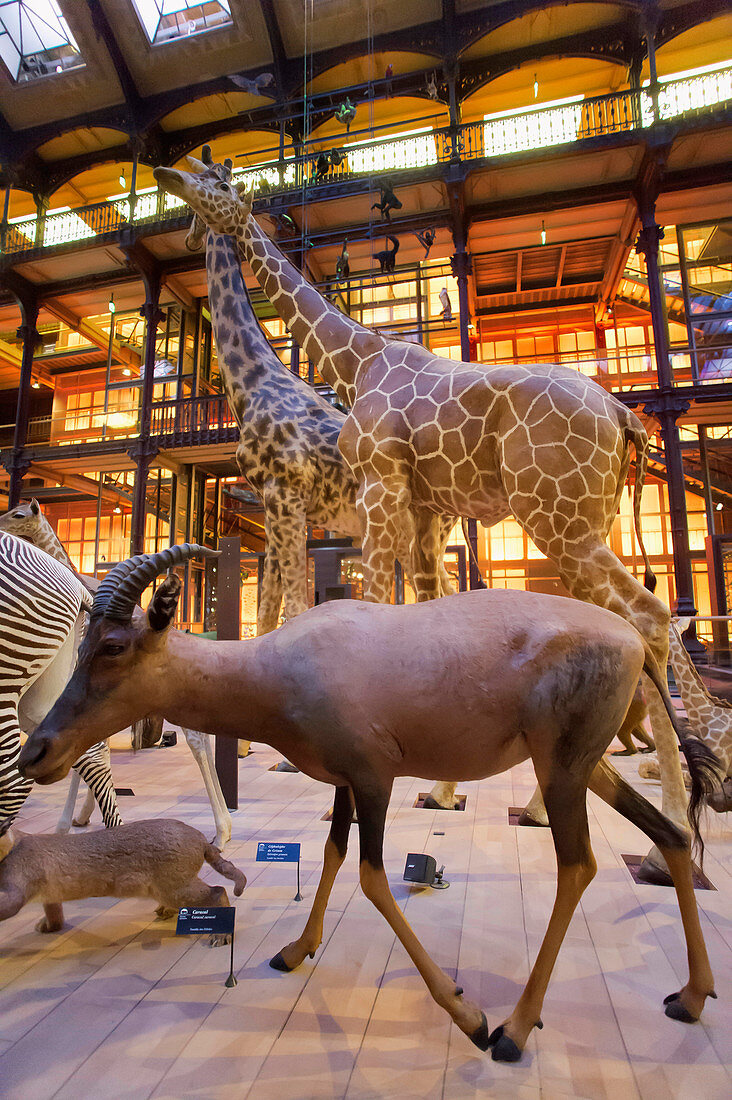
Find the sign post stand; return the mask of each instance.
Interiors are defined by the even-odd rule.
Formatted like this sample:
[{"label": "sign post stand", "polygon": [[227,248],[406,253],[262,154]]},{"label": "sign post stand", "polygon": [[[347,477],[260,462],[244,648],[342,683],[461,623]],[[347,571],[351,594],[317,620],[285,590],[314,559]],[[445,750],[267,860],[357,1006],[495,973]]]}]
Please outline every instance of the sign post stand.
[{"label": "sign post stand", "polygon": [[230,940],[230,971],[225,983],[226,988],[231,988],[237,985],[237,980],[234,974],[234,928],[232,922],[232,930]]},{"label": "sign post stand", "polygon": [[297,892],[293,900],[302,902],[303,898],[300,889],[300,843],[277,843],[259,842],[257,848],[256,862],[297,862]]}]

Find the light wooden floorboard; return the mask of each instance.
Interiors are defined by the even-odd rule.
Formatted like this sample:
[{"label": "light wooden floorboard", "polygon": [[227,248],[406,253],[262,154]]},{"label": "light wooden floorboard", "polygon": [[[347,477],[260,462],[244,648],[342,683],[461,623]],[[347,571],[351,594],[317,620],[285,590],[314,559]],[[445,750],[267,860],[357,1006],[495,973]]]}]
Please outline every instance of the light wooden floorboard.
[{"label": "light wooden floorboard", "polygon": [[[230,952],[174,935],[174,922],[156,922],[149,904],[138,900],[90,899],[66,905],[67,928],[55,937],[33,931],[41,907],[32,905],[0,926],[0,1097],[21,1100],[232,1098],[256,1100],[378,1100],[382,1098],[459,1098],[682,1100],[731,1096],[732,1018],[727,995],[732,983],[732,821],[710,815],[705,869],[718,891],[696,892],[720,999],[709,1003],[701,1023],[690,1027],[666,1019],[660,1002],[685,981],[685,950],[673,891],[633,884],[620,855],[646,851],[646,838],[594,796],[589,797],[590,829],[599,871],[573,918],[545,1001],[542,1032],[534,1030],[520,1065],[500,1065],[476,1049],[431,1000],[400,943],[358,888],[358,829],[352,828],[349,854],[333,889],[320,951],[291,975],[273,971],[268,960],[304,926],[318,880],[333,791],[301,774],[272,773],[277,754],[260,745],[240,767],[240,803],[227,856],[244,869],[250,882],[236,905],[235,989],[224,988]],[[412,808],[424,781],[398,779],[387,818],[385,864],[395,897],[428,951],[485,1011],[491,1029],[512,1012],[541,941],[554,898],[555,864],[550,832],[508,826],[507,807],[524,804],[534,787],[532,768],[524,764],[507,774],[464,786],[468,809],[456,814]],[[194,761],[185,745],[131,754],[119,736],[112,756],[116,785],[134,788],[135,797],[119,799],[125,820],[174,815],[213,835],[212,817]],[[53,829],[65,797],[65,784],[35,789],[19,823],[31,833]],[[414,889],[401,880],[408,851],[427,851],[447,867],[448,891]],[[259,840],[300,842],[303,902],[295,902],[295,866],[254,862]],[[637,762],[621,760],[621,772],[658,805],[659,785],[637,780]]]}]

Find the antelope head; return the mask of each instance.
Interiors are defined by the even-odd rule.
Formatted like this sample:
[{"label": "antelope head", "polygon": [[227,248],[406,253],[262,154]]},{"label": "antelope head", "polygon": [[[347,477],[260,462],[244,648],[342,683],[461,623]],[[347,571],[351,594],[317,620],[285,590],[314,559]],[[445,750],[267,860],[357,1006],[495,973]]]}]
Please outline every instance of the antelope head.
[{"label": "antelope head", "polygon": [[252,190],[245,182],[231,183],[222,178],[218,165],[208,165],[189,156],[187,160],[192,171],[188,172],[166,167],[155,168],[153,176],[168,191],[184,200],[209,228],[220,234],[234,234],[239,226],[246,223],[252,208]]},{"label": "antelope head", "polygon": [[215,555],[215,551],[193,544],[182,544],[154,554],[139,555],[116,565],[101,583],[95,595],[87,632],[79,649],[77,666],[61,696],[22,748],[18,764],[22,774],[43,784],[54,782],[66,775],[71,765],[90,746],[150,714],[161,713],[175,688],[167,671],[166,647],[182,584],[176,574],[169,574],[156,590],[145,614],[135,607],[143,591],[159,574],[198,555]]}]

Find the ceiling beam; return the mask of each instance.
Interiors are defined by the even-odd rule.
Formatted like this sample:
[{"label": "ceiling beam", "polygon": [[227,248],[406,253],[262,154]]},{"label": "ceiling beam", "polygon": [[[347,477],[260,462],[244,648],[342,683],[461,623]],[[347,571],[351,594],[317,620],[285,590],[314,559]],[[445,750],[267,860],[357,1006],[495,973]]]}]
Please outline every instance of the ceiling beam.
[{"label": "ceiling beam", "polygon": [[[99,482],[87,477],[62,471],[56,471],[51,467],[33,462],[28,471],[31,476],[36,476],[70,488],[89,496],[97,497],[99,490]],[[102,480],[102,498],[116,504],[123,502],[129,506],[130,502],[129,494],[106,484]]]},{"label": "ceiling beam", "polygon": [[284,74],[287,63],[287,57],[279,24],[273,0],[260,0],[260,6],[264,20],[272,52],[274,72],[278,97],[282,95]]},{"label": "ceiling beam", "polygon": [[135,116],[139,114],[142,98],[140,94],[114,31],[99,0],[88,0],[88,5],[97,39],[102,41],[114,68],[129,112],[131,125],[135,127]]}]

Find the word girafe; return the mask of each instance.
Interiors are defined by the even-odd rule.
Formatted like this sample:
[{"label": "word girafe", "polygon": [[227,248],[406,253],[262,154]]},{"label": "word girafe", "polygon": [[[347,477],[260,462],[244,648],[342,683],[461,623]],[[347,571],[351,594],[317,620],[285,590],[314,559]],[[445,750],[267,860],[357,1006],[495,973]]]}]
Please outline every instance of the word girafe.
[{"label": "word girafe", "polygon": [[[204,549],[187,544],[115,566],[98,592],[76,672],[63,696],[23,748],[19,767],[42,784],[61,779],[77,752],[93,739],[135,719],[147,705],[176,723],[184,715],[222,737],[238,737],[240,714],[248,713],[255,738],[273,745],[311,777],[336,786],[331,828],[313,907],[302,934],[271,958],[272,967],[289,972],[320,947],[329,894],[345,857],[354,804],[359,822],[361,887],[406,949],[435,1001],[482,1051],[492,1047],[494,1060],[517,1061],[533,1028],[541,1025],[541,1010],[554,965],[574,912],[596,869],[588,828],[586,796],[588,787],[658,843],[673,877],[687,943],[689,978],[682,989],[665,997],[666,1015],[685,1023],[697,1019],[715,988],[694,897],[688,836],[632,789],[602,757],[614,735],[625,723],[641,670],[645,670],[678,736],[693,779],[688,821],[699,844],[698,812],[710,781],[711,753],[696,739],[681,737],[665,682],[647,643],[629,623],[603,609],[560,597],[490,589],[402,607],[346,600],[322,604],[263,637],[234,642],[207,640],[170,629],[182,583],[173,573],[154,591],[144,622],[132,617],[137,600],[151,579]],[[385,819],[394,780],[399,776],[480,778],[497,774],[531,758],[546,802],[557,859],[556,900],[527,984],[510,1016],[490,1033],[484,1013],[430,957],[394,900],[382,862]],[[335,660],[351,671],[347,677],[333,677]]]},{"label": "word girafe", "polygon": [[[215,178],[158,167],[154,174],[162,185],[189,203],[213,229],[235,235],[260,285],[294,337],[344,402],[352,407],[338,442],[359,483],[357,503],[362,518],[364,574],[368,599],[383,602],[390,598],[396,530],[408,530],[413,538],[413,580],[419,601],[437,597],[438,514],[473,517],[490,526],[512,514],[539,548],[554,563],[567,590],[577,598],[609,608],[633,623],[647,641],[660,668],[666,668],[670,611],[632,577],[605,542],[629,470],[631,446],[636,454],[634,514],[636,531],[640,540],[640,497],[647,461],[648,438],[638,418],[598,385],[580,373],[557,365],[506,366],[490,369],[447,360],[418,345],[390,338],[358,324],[327,301],[268,239],[251,214],[252,197]],[[674,732],[655,693],[649,694],[649,706],[662,775],[664,813],[681,826],[685,823],[686,796]],[[663,870],[663,861],[655,849],[647,859]],[[643,549],[648,576],[651,566]]]}]

